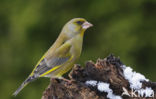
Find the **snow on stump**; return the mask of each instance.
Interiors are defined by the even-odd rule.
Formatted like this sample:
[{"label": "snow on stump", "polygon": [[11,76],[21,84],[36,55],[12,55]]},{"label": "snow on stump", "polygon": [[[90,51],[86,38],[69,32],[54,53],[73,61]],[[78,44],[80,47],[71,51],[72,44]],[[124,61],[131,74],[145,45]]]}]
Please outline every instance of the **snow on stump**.
[{"label": "snow on stump", "polygon": [[156,99],[156,83],[152,82],[145,78],[145,76],[132,70],[132,68],[126,66],[121,62],[119,58],[117,58],[112,55],[111,55],[104,59],[98,59],[96,63],[94,63],[91,61],[87,62],[85,67],[79,65],[75,65],[71,72],[70,71],[69,76],[70,80],[64,79],[52,78],[48,87],[44,92],[42,98],[43,99],[147,99],[145,98],[152,99]]}]

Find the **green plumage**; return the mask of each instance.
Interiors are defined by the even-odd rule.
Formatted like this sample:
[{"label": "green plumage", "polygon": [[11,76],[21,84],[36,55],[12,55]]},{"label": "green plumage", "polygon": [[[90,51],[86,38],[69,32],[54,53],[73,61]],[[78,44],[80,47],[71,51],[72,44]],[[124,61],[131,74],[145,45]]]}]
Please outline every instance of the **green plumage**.
[{"label": "green plumage", "polygon": [[63,27],[63,28],[58,38],[52,46],[43,56],[39,61],[28,78],[27,78],[15,92],[13,95],[17,96],[16,95],[30,82],[40,77],[59,77],[61,76],[72,68],[74,64],[79,58],[81,53],[83,40],[83,37],[85,30],[91,26],[93,26],[92,25],[82,18],[76,18],[71,20]]}]

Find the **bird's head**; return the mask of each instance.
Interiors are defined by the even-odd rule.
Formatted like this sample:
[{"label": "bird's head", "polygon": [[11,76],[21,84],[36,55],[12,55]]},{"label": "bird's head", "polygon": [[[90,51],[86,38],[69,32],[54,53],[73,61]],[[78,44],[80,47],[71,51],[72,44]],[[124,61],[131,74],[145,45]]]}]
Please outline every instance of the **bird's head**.
[{"label": "bird's head", "polygon": [[79,33],[83,34],[85,30],[89,29],[87,28],[94,26],[92,24],[87,21],[83,18],[75,18],[71,20],[64,26],[63,31],[64,31],[68,34],[66,35],[73,36],[77,34],[81,34]]}]

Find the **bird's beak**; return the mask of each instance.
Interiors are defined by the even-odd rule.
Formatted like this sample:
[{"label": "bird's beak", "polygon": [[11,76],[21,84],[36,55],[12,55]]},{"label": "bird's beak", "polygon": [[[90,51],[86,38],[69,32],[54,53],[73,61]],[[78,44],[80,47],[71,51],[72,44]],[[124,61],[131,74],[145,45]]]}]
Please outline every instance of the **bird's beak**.
[{"label": "bird's beak", "polygon": [[82,26],[83,29],[89,29],[87,28],[94,26],[92,24],[86,21],[86,22],[83,23]]}]

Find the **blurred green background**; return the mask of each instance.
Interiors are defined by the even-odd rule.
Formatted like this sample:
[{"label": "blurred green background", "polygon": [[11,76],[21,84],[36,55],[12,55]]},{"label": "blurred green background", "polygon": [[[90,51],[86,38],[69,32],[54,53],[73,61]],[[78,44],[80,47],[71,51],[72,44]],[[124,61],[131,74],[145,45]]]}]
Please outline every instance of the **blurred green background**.
[{"label": "blurred green background", "polygon": [[81,1],[79,0],[0,0],[0,68],[0,78],[1,76],[0,85],[0,93],[1,99],[41,99],[42,93],[49,83],[49,79],[45,78],[39,79],[34,82],[30,84],[16,97],[12,97],[11,95],[28,75],[32,71],[33,67],[44,53],[51,45],[55,41],[63,26],[66,22],[73,18],[78,17],[82,17],[86,19],[95,26],[87,30],[84,38],[84,42],[83,51],[80,59],[78,64],[84,65],[86,61],[91,60],[95,62],[97,58],[103,58],[107,56],[111,53],[113,53],[117,56],[119,56],[123,63],[127,65],[127,66],[131,66],[134,70],[143,74],[152,81],[156,81],[156,62],[155,64],[156,56],[156,0],[131,0],[127,1],[123,0],[85,0]]}]

